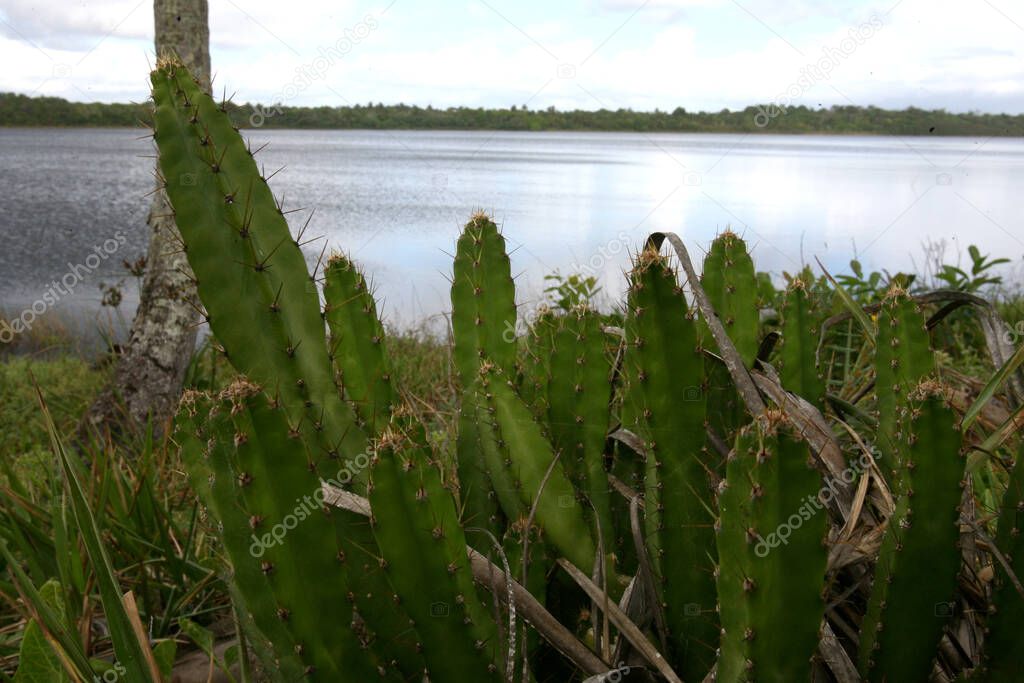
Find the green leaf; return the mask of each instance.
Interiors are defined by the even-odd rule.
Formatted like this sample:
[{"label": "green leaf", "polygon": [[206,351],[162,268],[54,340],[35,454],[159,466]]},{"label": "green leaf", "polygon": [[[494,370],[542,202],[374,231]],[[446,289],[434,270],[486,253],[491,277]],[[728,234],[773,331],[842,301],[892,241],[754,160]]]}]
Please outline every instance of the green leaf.
[{"label": "green leaf", "polygon": [[175,660],[177,650],[177,646],[174,640],[170,639],[158,641],[153,648],[153,654],[162,675],[165,679],[170,680]]},{"label": "green leaf", "polygon": [[178,622],[179,627],[184,634],[193,641],[200,650],[209,657],[213,657],[214,639],[212,632],[190,620],[182,617]]},{"label": "green leaf", "polygon": [[[25,629],[19,654],[19,666],[14,677],[14,683],[67,683],[70,679],[62,666],[61,660],[44,634],[42,629],[36,621],[30,621]],[[40,588],[39,595],[52,610],[63,625],[66,619],[60,585],[55,579],[51,579]]]},{"label": "green leaf", "polygon": [[16,589],[21,595],[24,603],[30,607],[34,616],[45,625],[46,629],[57,642],[71,663],[80,675],[91,675],[92,668],[77,637],[62,622],[59,616],[42,597],[9,549],[6,541],[0,538],[0,553],[13,576]]}]

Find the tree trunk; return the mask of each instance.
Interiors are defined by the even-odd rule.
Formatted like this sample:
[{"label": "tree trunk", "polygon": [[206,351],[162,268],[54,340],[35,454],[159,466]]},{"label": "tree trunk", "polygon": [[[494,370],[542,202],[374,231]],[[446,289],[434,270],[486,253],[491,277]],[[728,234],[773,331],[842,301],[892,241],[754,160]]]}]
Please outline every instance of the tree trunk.
[{"label": "tree trunk", "polygon": [[[181,240],[166,193],[160,189],[155,192],[148,220],[151,234],[140,300],[129,337],[118,360],[112,383],[90,407],[83,424],[83,431],[110,429],[119,426],[143,426],[150,422],[157,433],[161,433],[176,407],[185,373],[195,346],[198,319],[196,294],[191,271],[181,245]],[[154,0],[156,56],[177,55],[199,80],[205,90],[210,88],[208,0]]]}]

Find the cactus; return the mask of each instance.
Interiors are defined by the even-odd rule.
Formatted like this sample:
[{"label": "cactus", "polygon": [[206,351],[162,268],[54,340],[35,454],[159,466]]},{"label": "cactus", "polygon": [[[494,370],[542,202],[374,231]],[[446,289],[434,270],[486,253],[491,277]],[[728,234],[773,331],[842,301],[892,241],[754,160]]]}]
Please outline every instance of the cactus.
[{"label": "cactus", "polygon": [[[279,681],[314,680],[564,680],[574,675],[571,664],[551,659],[573,649],[538,644],[539,625],[560,619],[609,661],[631,639],[632,653],[664,672],[670,665],[684,680],[704,680],[715,665],[718,680],[810,680],[823,617],[826,559],[838,540],[878,523],[889,512],[871,477],[859,510],[820,508],[821,474],[808,463],[822,443],[844,455],[880,452],[897,505],[886,526],[858,643],[837,640],[869,680],[926,680],[936,662],[951,678],[960,672],[934,657],[945,620],[936,612],[956,596],[963,440],[943,387],[931,380],[935,365],[919,306],[897,287],[887,295],[880,310],[875,369],[878,430],[831,441],[828,433],[798,434],[797,426],[828,424],[808,406],[777,405],[750,421],[725,366],[703,349],[710,337],[691,311],[669,261],[651,248],[640,253],[630,276],[622,343],[613,355],[599,315],[581,309],[558,315],[544,310],[524,337],[516,334],[515,291],[504,241],[491,219],[475,214],[458,240],[452,287],[453,362],[462,387],[455,461],[411,419],[389,377],[385,334],[364,277],[346,257],[331,257],[325,270],[324,309],[289,226],[226,113],[200,92],[183,68],[162,59],[152,77],[160,167],[213,333],[241,377],[216,398],[190,392],[182,400],[174,435],[194,489],[216,523],[228,563],[225,579],[252,636],[273,648],[267,667]],[[711,306],[749,368],[758,352],[758,281],[743,241],[728,231],[712,243],[702,278]],[[782,309],[781,381],[785,388],[816,402],[825,390],[814,361],[817,314],[800,280],[792,282]],[[986,664],[989,681],[1014,680],[1013,649],[1024,603],[1000,562],[997,569]],[[509,594],[471,572],[471,558],[496,550],[532,596],[531,627],[504,634],[506,621],[473,584],[474,576],[505,602]],[[1012,472],[995,542],[1019,577],[1020,469]],[[647,600],[646,559],[655,569],[655,629],[636,603],[623,603],[640,628],[599,617],[631,579]],[[321,506],[324,482],[366,493],[371,523],[352,510]],[[856,410],[871,376],[847,361],[837,390]],[[604,595],[578,590],[560,556],[590,576],[604,562]],[[734,446],[725,462],[708,452],[709,431]],[[851,336],[847,358],[870,359],[870,346]],[[827,578],[840,584],[863,577],[843,566]],[[828,596],[857,596],[856,586],[830,586]],[[633,536],[629,512],[642,515],[645,532]],[[752,373],[759,382],[773,380],[766,366]],[[610,640],[598,639],[590,624],[608,628]]]},{"label": "cactus", "polygon": [[[994,613],[989,616],[986,635],[986,655],[982,674],[978,679],[992,683],[1010,683],[1019,679],[1019,647],[1021,627],[1024,622],[1024,598],[999,560],[993,562],[997,579],[993,595]],[[997,526],[996,545],[1019,581],[1024,575],[1024,535],[1021,530],[1024,522],[1024,446],[1018,450],[1017,461],[1010,473],[1002,503]]]},{"label": "cactus", "polygon": [[825,394],[825,383],[817,367],[815,350],[817,345],[821,321],[815,313],[813,300],[808,296],[806,285],[802,279],[794,278],[787,289],[782,310],[782,339],[779,353],[781,382],[784,388],[801,396],[814,404],[821,404]]},{"label": "cactus", "polygon": [[786,682],[811,680],[810,658],[816,648],[824,608],[823,593],[827,552],[824,541],[828,518],[817,499],[823,481],[811,462],[811,452],[785,414],[772,410],[742,430],[727,463],[727,476],[719,488],[717,538],[719,565],[716,571],[722,632],[718,679],[725,681],[749,680]]},{"label": "cactus", "polygon": [[897,443],[899,472],[896,507],[885,530],[867,611],[861,625],[860,644],[860,668],[865,678],[874,681],[928,680],[942,628],[949,617],[949,606],[955,594],[957,575],[961,562],[958,540],[964,461],[955,415],[946,403],[946,389],[933,381],[926,381],[910,391],[907,405],[899,416],[901,437]]},{"label": "cactus", "polygon": [[507,507],[514,506],[515,494],[505,494],[506,487],[501,481],[492,484],[491,477],[501,477],[498,463],[481,458],[481,451],[489,452],[481,442],[487,438],[477,428],[479,407],[472,392],[481,362],[486,359],[511,373],[515,366],[515,326],[517,321],[514,286],[504,240],[494,223],[485,215],[480,213],[473,216],[458,240],[451,287],[453,348],[453,361],[463,389],[456,448],[460,487],[460,496],[464,519],[471,524],[482,525],[493,533],[500,533],[495,488],[502,489]]},{"label": "cactus", "polygon": [[[924,320],[915,302],[897,284],[886,294],[879,313],[875,360],[875,392],[877,396],[878,430],[876,441],[883,458],[897,454],[899,450],[897,431],[898,415],[906,409],[909,392],[928,375],[934,371],[934,361]],[[898,471],[899,463],[889,462],[890,472]]]},{"label": "cactus", "polygon": [[587,497],[588,518],[597,518],[606,551],[611,552],[613,544],[610,491],[604,460],[605,443],[609,420],[609,405],[612,393],[610,360],[605,349],[605,337],[600,316],[592,311],[582,309],[569,312],[555,336],[550,361],[550,384],[548,390],[548,409],[552,443],[562,453],[561,461],[572,483]]},{"label": "cactus", "polygon": [[704,404],[700,390],[704,367],[702,353],[697,342],[697,325],[691,316],[676,277],[666,258],[647,248],[638,257],[630,277],[624,364],[625,388],[639,422],[632,428],[645,441],[646,463],[644,490],[648,547],[660,580],[673,653],[685,664],[680,674],[687,679],[700,678],[699,671],[708,671],[713,661],[718,628],[714,616],[715,591],[713,573],[714,545],[711,489],[704,457]]},{"label": "cactus", "polygon": [[555,451],[528,409],[515,392],[510,380],[498,367],[486,362],[480,368],[477,389],[477,403],[484,408],[480,417],[487,423],[482,428],[492,433],[495,446],[501,451],[508,479],[519,496],[521,505],[512,510],[506,509],[509,518],[514,520],[536,507],[535,518],[547,541],[575,565],[589,574],[595,564],[595,549],[591,534],[573,488],[560,462],[555,462]]},{"label": "cactus", "polygon": [[[758,331],[759,327],[758,285],[753,263],[743,240],[727,229],[713,241],[704,261],[701,282],[712,306],[746,366],[752,367],[759,345]],[[704,384],[708,421],[711,430],[727,442],[731,441],[738,429],[748,422],[747,412],[726,367],[720,362],[708,366]],[[713,338],[705,323],[701,325],[700,335],[703,346],[714,348]]]},{"label": "cactus", "polygon": [[332,358],[346,397],[353,404],[369,433],[377,433],[382,425],[387,424],[395,398],[385,346],[385,332],[376,312],[376,303],[363,275],[349,259],[341,255],[334,255],[329,259],[324,272],[325,282],[323,290],[325,301],[324,314],[331,334],[330,345]]},{"label": "cactus", "polygon": [[159,151],[159,165],[197,284],[198,293],[207,310],[209,325],[234,366],[254,381],[275,391],[288,415],[320,445],[313,462],[316,467],[335,454],[347,459],[365,451],[366,437],[357,426],[353,409],[340,399],[333,379],[315,281],[308,273],[302,252],[291,234],[283,214],[242,139],[222,109],[196,84],[186,68],[163,60],[152,74],[154,109],[154,138]]},{"label": "cactus", "polygon": [[747,365],[752,367],[759,345],[758,330],[759,326],[758,285],[753,262],[747,251],[745,241],[727,229],[713,241],[710,249],[704,260],[701,282],[710,301],[735,347]]},{"label": "cactus", "polygon": [[548,395],[551,371],[551,363],[555,337],[564,321],[564,316],[557,316],[547,306],[542,306],[523,337],[522,351],[520,357],[521,379],[519,389],[520,396],[537,416],[546,419],[548,414]]},{"label": "cactus", "polygon": [[493,222],[485,214],[477,213],[468,223],[458,241],[454,262],[451,295],[452,308],[453,354],[455,365],[464,387],[474,382],[481,363],[485,358],[509,374],[515,370],[515,327],[517,320],[514,285],[504,239]]},{"label": "cactus", "polygon": [[[205,490],[225,527],[224,538],[236,581],[256,623],[284,662],[296,658],[310,680],[337,680],[343,671],[375,675],[377,667],[360,645],[352,626],[352,606],[348,599],[330,512],[315,501],[321,483],[304,463],[308,457],[304,443],[290,425],[287,414],[264,395],[256,385],[240,378],[221,394],[209,413],[209,449],[205,457],[212,481]],[[319,591],[308,591],[308,576],[324,577]],[[317,616],[325,608],[335,616],[327,624]],[[287,532],[287,537],[275,538],[270,530],[279,527]],[[190,425],[182,422],[178,431],[185,439]],[[202,404],[193,397],[194,421]],[[302,555],[293,551],[294,547],[303,548]],[[202,456],[191,454],[193,461]]]},{"label": "cactus", "polygon": [[373,511],[372,526],[382,552],[385,570],[396,592],[399,605],[408,615],[420,639],[419,645],[427,664],[426,675],[437,681],[480,680],[498,680],[495,656],[499,647],[493,622],[478,598],[468,566],[466,543],[452,494],[443,485],[440,471],[425,452],[402,432],[388,430],[381,437],[373,460],[369,498]]}]

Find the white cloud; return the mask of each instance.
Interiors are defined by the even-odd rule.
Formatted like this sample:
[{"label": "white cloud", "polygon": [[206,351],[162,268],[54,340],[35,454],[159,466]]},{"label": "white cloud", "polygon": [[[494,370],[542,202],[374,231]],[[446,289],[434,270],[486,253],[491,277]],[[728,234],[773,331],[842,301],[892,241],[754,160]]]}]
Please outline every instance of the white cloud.
[{"label": "white cloud", "polygon": [[[526,5],[516,7],[515,20],[544,50],[478,2],[469,2],[456,13],[423,26],[432,15],[419,6],[396,4],[370,34],[294,96],[294,104],[340,104],[338,93],[348,100],[482,106],[520,104],[535,94],[531,106],[598,108],[596,98],[610,108],[716,110],[764,102],[782,92],[829,48],[839,47],[850,29],[875,14],[884,19],[884,27],[835,67],[830,76],[805,89],[795,104],[872,104],[1024,112],[1024,39],[1024,11],[995,3],[1011,19],[983,3],[966,8],[957,0],[904,0],[886,15],[892,5],[850,0],[823,6],[810,0],[651,0],[614,39],[601,46],[606,35],[587,22],[538,15]],[[127,100],[145,98],[146,56],[152,57],[152,11],[150,2],[73,3],[9,0],[0,12],[0,58],[19,67],[0,72],[0,90],[57,94],[73,99]],[[317,56],[317,48],[333,45],[364,18],[355,1],[310,0],[293,9],[268,0],[211,2],[212,57],[218,84],[238,92],[238,100],[270,102]],[[592,0],[578,7],[559,7],[559,13],[588,12],[611,30],[642,4],[633,0]],[[558,78],[558,60],[576,65],[575,78]]]}]

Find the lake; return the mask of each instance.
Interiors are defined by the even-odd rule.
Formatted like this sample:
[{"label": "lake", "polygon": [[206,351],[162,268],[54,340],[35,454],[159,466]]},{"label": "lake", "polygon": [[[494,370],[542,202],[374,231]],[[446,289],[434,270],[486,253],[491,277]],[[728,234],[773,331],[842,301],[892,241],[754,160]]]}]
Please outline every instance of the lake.
[{"label": "lake", "polygon": [[[982,251],[1014,259],[1017,276],[1024,251],[1024,139],[1004,139],[446,131],[246,131],[254,147],[270,142],[257,158],[269,173],[284,167],[270,182],[287,207],[307,210],[289,215],[296,229],[316,209],[306,235],[325,237],[304,247],[311,265],[324,245],[346,251],[365,267],[389,321],[407,326],[447,311],[451,253],[461,226],[477,208],[493,213],[509,242],[522,302],[528,310],[541,297],[545,273],[583,271],[600,275],[609,301],[619,300],[630,255],[651,231],[677,231],[697,256],[717,232],[729,227],[748,239],[758,268],[779,276],[819,257],[831,270],[843,271],[855,253],[867,268],[922,269],[923,242],[945,240],[949,261],[975,243]],[[90,326],[100,308],[100,285],[125,280],[126,296],[119,318],[128,319],[137,296],[121,262],[145,254],[147,197],[153,186],[152,144],[137,129],[0,129],[0,304],[9,312],[32,304],[56,280],[101,248],[105,255],[57,307],[78,312]],[[107,257],[103,244],[116,245]]]}]

